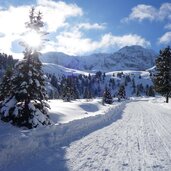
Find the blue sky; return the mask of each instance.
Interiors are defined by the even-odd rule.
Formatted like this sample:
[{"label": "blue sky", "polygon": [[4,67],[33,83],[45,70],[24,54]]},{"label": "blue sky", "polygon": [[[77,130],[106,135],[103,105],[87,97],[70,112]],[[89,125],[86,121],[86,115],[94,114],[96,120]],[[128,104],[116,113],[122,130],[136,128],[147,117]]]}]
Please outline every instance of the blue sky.
[{"label": "blue sky", "polygon": [[42,11],[43,15],[43,19],[46,25],[46,29],[49,33],[49,41],[43,51],[43,52],[54,51],[58,51],[73,55],[81,55],[90,54],[96,52],[113,52],[127,45],[141,45],[141,46],[153,49],[158,52],[160,48],[170,45],[171,41],[171,2],[162,0],[94,0],[67,0],[63,1],[47,0],[0,0],[0,51],[14,54],[15,56],[21,54],[21,49],[18,43],[21,39],[21,35],[25,30],[24,24],[28,19],[29,10],[32,5],[37,6],[37,9]]}]

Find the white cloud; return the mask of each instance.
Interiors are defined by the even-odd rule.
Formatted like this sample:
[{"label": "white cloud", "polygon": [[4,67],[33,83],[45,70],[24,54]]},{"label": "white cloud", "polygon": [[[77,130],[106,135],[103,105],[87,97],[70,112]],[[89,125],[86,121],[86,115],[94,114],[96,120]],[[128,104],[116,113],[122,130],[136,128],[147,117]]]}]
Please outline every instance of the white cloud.
[{"label": "white cloud", "polygon": [[170,30],[171,28],[171,23],[168,24],[164,26],[166,27],[163,28],[168,29]]},{"label": "white cloud", "polygon": [[154,20],[156,18],[157,14],[157,10],[152,6],[143,4],[141,4],[137,5],[137,6],[133,8],[131,13],[128,17],[123,19],[122,21],[125,22],[127,22],[131,20],[137,20],[141,22],[141,21],[146,19],[150,20]]},{"label": "white cloud", "polygon": [[156,20],[156,21],[158,20],[171,19],[171,3],[163,3],[158,10],[157,8],[156,8],[150,5],[140,4],[132,8],[132,10],[129,16],[123,19],[122,18],[122,22],[127,22],[133,20],[137,20],[141,22],[141,21],[145,20],[149,20],[151,21]]},{"label": "white cloud", "polygon": [[148,47],[151,46],[150,42],[146,40],[140,36],[135,34],[129,34],[121,36],[115,36],[110,33],[109,34],[105,34],[102,38],[101,43],[102,48],[103,46],[107,46],[111,45],[116,47],[119,48],[126,46],[135,45],[139,45],[144,47]]},{"label": "white cloud", "polygon": [[67,25],[66,20],[67,18],[72,17],[82,16],[83,14],[83,13],[82,9],[75,4],[66,4],[65,2],[61,1],[56,2],[51,0],[37,0],[37,3],[38,7],[43,14],[44,14],[43,17],[44,22],[46,22],[48,27],[48,29],[47,31],[51,32],[55,31],[59,28]]},{"label": "white cloud", "polygon": [[166,18],[171,19],[171,3],[163,3],[160,8],[158,14],[159,19],[165,19]]},{"label": "white cloud", "polygon": [[106,27],[104,23],[103,24],[93,23],[94,24],[86,23],[81,23],[78,25],[78,29],[82,29],[89,30],[93,29],[98,30],[104,30]]},{"label": "white cloud", "polygon": [[159,38],[158,43],[161,44],[167,44],[171,43],[171,32],[166,32],[164,35]]},{"label": "white cloud", "polygon": [[140,45],[146,47],[147,47],[151,46],[150,42],[139,36],[135,34],[130,34],[121,36],[117,36],[113,35],[110,33],[105,34],[101,37],[99,41],[95,41],[89,38],[84,37],[84,34],[81,32],[77,30],[73,30],[70,32],[64,32],[60,34],[56,37],[56,42],[50,42],[44,51],[50,51],[48,50],[54,51],[58,51],[66,53],[72,55],[81,55],[87,53],[91,53],[95,51],[101,52],[105,52],[107,50],[112,49],[112,51],[121,48],[125,46],[134,45]]},{"label": "white cloud", "polygon": [[23,53],[22,55],[20,51],[20,53],[14,52],[12,48],[12,44],[17,40],[19,39],[19,36],[15,35],[10,35],[10,34],[3,37],[0,37],[0,46],[1,44],[0,48],[0,52],[5,53],[7,53],[9,55],[13,55],[13,57],[18,59],[21,58],[19,59],[23,58]]},{"label": "white cloud", "polygon": [[30,8],[28,6],[14,7],[10,6],[8,10],[0,10],[0,32],[6,35],[18,34],[22,33],[25,29],[25,23],[28,19],[28,12]]},{"label": "white cloud", "polygon": [[56,36],[56,41],[52,43],[52,42],[48,44],[50,45],[46,47],[48,48],[44,50],[47,51],[50,49],[53,51],[57,51],[66,53],[71,55],[82,54],[87,52],[91,52],[95,50],[97,46],[97,42],[95,42],[91,39],[89,38],[85,38],[82,32],[81,32],[76,29],[69,32],[63,32]]},{"label": "white cloud", "polygon": [[[0,46],[1,44],[0,51],[7,53],[12,53],[12,42],[13,42],[20,39],[22,34],[26,31],[25,24],[29,19],[29,13],[31,6],[27,5],[28,6],[16,6],[18,7],[10,6],[10,7],[6,9],[0,8]],[[68,25],[66,21],[69,17],[75,17],[82,16],[83,12],[81,8],[74,4],[68,4],[64,2],[60,1],[56,2],[51,0],[37,0],[36,6],[37,6],[36,10],[40,10],[43,14],[43,20],[45,23],[47,28],[46,28],[48,32],[54,32],[58,29],[60,28]]]}]

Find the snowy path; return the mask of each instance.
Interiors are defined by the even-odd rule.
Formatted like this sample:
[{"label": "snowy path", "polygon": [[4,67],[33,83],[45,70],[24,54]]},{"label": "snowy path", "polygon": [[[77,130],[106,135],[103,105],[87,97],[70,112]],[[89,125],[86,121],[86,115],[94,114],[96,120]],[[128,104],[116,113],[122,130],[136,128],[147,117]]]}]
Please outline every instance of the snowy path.
[{"label": "snowy path", "polygon": [[147,101],[135,101],[135,102],[126,103],[126,107],[123,111],[122,118],[118,120],[110,125],[95,132],[85,137],[78,141],[72,143],[68,149],[66,154],[67,162],[69,170],[80,171],[88,170],[109,171],[119,171],[126,170],[130,171],[145,170],[153,170],[160,171],[158,170],[171,171],[171,111],[167,110],[161,106]]},{"label": "snowy path", "polygon": [[[32,129],[34,130],[22,130],[1,122],[0,127],[0,171],[48,171],[46,170],[53,171],[138,171],[142,170],[147,171],[171,171],[171,107],[162,103],[158,103],[156,100],[148,99],[134,99],[134,101],[129,100],[121,103],[116,103],[103,110],[99,111],[99,115],[93,116],[63,124],[56,125],[51,127]],[[103,112],[107,114],[102,115]]]}]

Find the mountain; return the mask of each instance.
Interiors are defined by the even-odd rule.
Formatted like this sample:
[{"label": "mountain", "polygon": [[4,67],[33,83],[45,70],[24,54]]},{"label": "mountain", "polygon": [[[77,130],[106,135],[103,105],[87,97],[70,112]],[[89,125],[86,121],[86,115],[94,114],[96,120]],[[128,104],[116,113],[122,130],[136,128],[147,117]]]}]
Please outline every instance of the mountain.
[{"label": "mountain", "polygon": [[157,53],[152,50],[144,48],[140,46],[135,45],[133,46],[127,46],[114,53],[110,54],[104,53],[98,53],[87,56],[73,56],[67,55],[63,53],[57,52],[50,52],[43,54],[40,58],[40,60],[44,63],[49,63],[59,65],[66,68],[81,70],[89,72],[90,71],[99,71],[99,70],[107,72],[117,70],[145,70],[154,66],[155,60]]}]

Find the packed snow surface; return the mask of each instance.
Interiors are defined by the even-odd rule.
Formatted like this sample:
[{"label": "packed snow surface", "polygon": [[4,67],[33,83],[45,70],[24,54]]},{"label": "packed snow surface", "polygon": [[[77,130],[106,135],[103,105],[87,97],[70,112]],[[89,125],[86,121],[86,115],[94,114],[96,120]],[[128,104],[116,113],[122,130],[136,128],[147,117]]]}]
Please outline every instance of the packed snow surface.
[{"label": "packed snow surface", "polygon": [[[75,113],[83,112],[81,115],[85,115],[83,111],[87,111],[87,115],[91,115],[88,117],[81,117],[81,119],[76,116],[73,117],[73,120],[67,116],[71,112],[71,116],[74,112],[70,109],[66,110],[69,106],[67,102],[64,110],[59,109],[57,114],[62,113],[65,117],[59,120],[51,116],[58,124],[48,127],[43,127],[30,130],[25,130],[17,128],[5,123],[0,122],[0,171],[48,171],[102,171],[140,170],[167,171],[171,171],[171,104],[165,104],[163,98],[132,98],[129,100],[123,101],[119,103],[115,102],[111,105],[100,107],[98,100],[91,103],[79,101],[72,102],[75,106]],[[96,112],[96,116],[91,116],[94,110]],[[92,107],[88,108],[88,104],[93,105]],[[55,103],[55,102],[51,102],[52,107]],[[53,112],[51,109],[51,113],[55,112],[55,108]]]}]

